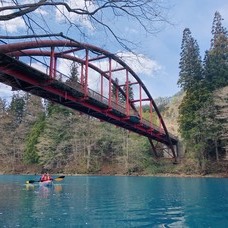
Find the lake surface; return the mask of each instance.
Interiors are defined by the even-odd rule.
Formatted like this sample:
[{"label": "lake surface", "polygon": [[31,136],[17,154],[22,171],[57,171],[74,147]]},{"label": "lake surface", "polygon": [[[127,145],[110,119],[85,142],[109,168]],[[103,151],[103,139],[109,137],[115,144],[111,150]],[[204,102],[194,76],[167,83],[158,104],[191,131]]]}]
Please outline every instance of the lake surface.
[{"label": "lake surface", "polygon": [[228,227],[228,179],[222,178],[185,178],[163,177],[135,177],[103,176],[66,176],[64,180],[56,183],[53,188],[39,187],[38,184],[28,186],[24,185],[26,180],[38,180],[39,176],[5,175],[0,175],[0,227],[40,227],[44,228],[49,227],[151,227],[215,227],[217,228]]}]

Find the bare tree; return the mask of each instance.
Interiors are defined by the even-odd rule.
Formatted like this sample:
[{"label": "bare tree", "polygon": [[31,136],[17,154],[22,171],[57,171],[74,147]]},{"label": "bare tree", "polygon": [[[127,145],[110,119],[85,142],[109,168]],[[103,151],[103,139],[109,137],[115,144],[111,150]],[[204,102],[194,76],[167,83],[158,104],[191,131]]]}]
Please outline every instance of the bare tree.
[{"label": "bare tree", "polygon": [[[163,0],[85,0],[64,0],[60,1],[48,0],[36,0],[32,1],[16,0],[6,1],[0,0],[0,22],[5,21],[9,21],[18,18],[22,18],[27,28],[28,33],[37,35],[37,31],[42,31],[46,34],[54,33],[50,30],[52,21],[45,17],[44,11],[48,12],[48,15],[55,14],[64,21],[67,26],[66,34],[73,29],[77,31],[82,35],[86,37],[86,33],[82,25],[84,22],[84,26],[93,30],[100,28],[107,36],[111,34],[118,42],[122,47],[127,48],[126,43],[132,44],[129,37],[125,37],[122,30],[119,35],[113,22],[114,21],[122,20],[124,25],[125,22],[131,22],[136,30],[143,28],[144,32],[149,33],[156,33],[161,29],[163,25],[168,23],[167,14],[169,7]],[[43,25],[39,24],[42,20]]]}]

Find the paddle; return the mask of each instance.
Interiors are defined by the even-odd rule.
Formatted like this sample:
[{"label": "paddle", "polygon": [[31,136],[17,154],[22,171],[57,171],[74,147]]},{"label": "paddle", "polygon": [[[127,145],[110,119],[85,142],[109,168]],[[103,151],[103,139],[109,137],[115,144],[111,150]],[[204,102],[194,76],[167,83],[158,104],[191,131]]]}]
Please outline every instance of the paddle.
[{"label": "paddle", "polygon": [[60,176],[56,178],[55,177],[54,181],[61,181],[66,177],[64,176]]},{"label": "paddle", "polygon": [[[60,176],[54,179],[52,180],[55,181],[61,181],[66,177],[64,176]],[[32,184],[36,182],[40,182],[40,180],[36,181],[37,180],[28,180],[27,182],[26,180],[26,184]]]}]

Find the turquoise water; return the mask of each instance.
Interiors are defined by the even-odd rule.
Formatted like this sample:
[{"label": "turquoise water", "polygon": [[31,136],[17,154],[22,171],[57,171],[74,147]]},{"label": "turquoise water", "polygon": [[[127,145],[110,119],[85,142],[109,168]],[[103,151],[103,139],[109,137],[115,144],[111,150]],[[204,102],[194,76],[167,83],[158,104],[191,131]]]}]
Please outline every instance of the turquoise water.
[{"label": "turquoise water", "polygon": [[0,175],[0,227],[40,227],[44,228],[49,227],[156,227],[228,227],[228,179],[222,178],[195,178],[151,177],[119,177],[113,176],[109,177],[95,176],[66,176],[63,182],[57,182],[53,188],[40,188],[37,184],[29,186],[24,185],[25,181],[31,179],[38,180],[39,176],[4,175]]}]

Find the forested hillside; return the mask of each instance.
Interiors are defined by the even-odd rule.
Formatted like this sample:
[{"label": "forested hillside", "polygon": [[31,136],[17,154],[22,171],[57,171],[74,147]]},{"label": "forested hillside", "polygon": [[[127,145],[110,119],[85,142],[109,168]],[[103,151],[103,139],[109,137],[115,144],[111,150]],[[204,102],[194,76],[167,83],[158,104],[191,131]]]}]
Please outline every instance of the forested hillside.
[{"label": "forested hillside", "polygon": [[147,139],[117,127],[71,110],[61,106],[46,102],[42,102],[41,98],[26,94],[22,96],[17,93],[15,93],[9,106],[0,98],[0,106],[1,114],[0,118],[1,134],[0,155],[2,172],[24,172],[29,171],[40,172],[44,169],[54,172],[79,173],[100,173],[98,172],[126,174],[135,170],[142,171],[149,164],[152,157]]},{"label": "forested hillside", "polygon": [[[85,174],[85,173],[102,174],[148,175],[153,174],[199,174],[222,173],[227,176],[228,170],[227,160],[228,156],[228,32],[222,25],[222,17],[217,11],[213,21],[211,47],[206,51],[203,61],[201,58],[198,44],[187,27],[183,32],[179,66],[180,70],[178,83],[182,91],[172,97],[156,99],[156,103],[165,121],[169,132],[179,137],[180,152],[177,165],[173,165],[171,160],[162,158],[154,158],[150,145],[147,139],[136,134],[74,111],[34,96],[15,91],[10,101],[3,100],[0,93],[0,173],[34,173],[46,170],[56,173]],[[71,80],[65,83],[72,83],[77,82],[77,68],[72,68]],[[143,115],[146,119],[148,107],[145,106]]]},{"label": "forested hillside", "polygon": [[[5,173],[39,173],[45,170],[57,173],[84,174],[88,173],[99,174],[123,174],[127,175],[132,174],[154,174],[158,173],[169,174],[198,174],[201,170],[196,170],[197,164],[193,159],[186,158],[186,154],[182,151],[180,160],[178,165],[173,165],[171,160],[158,160],[154,158],[149,144],[147,138],[135,134],[85,115],[79,113],[58,105],[42,101],[41,98],[26,94],[21,95],[16,92],[13,96],[11,103],[7,105],[5,101],[0,98],[0,124],[1,128],[0,161],[1,159],[0,172]],[[182,92],[170,98],[159,98],[157,102],[170,132],[180,138],[180,134],[178,130],[178,107],[183,99],[184,93]],[[227,129],[228,87],[225,87],[215,93],[215,99],[219,100],[217,108],[221,110],[220,118],[226,119],[226,133]],[[221,167],[223,173],[225,167]]]},{"label": "forested hillside", "polygon": [[201,170],[207,170],[208,161],[213,160],[218,161],[227,157],[227,100],[227,89],[225,88],[228,84],[228,36],[227,29],[222,26],[222,18],[219,12],[216,12],[212,24],[212,36],[210,49],[206,51],[203,62],[201,58],[198,43],[193,37],[189,28],[186,28],[183,32],[183,37],[181,47],[180,61],[179,66],[180,70],[178,83],[184,92],[185,94],[179,108],[179,114],[178,121],[180,133],[183,140],[185,155],[185,157],[191,157],[195,159]]}]

